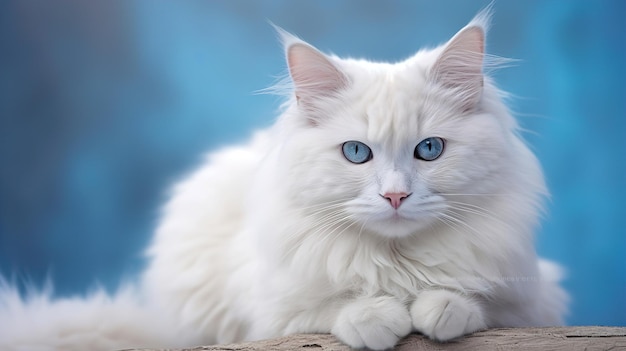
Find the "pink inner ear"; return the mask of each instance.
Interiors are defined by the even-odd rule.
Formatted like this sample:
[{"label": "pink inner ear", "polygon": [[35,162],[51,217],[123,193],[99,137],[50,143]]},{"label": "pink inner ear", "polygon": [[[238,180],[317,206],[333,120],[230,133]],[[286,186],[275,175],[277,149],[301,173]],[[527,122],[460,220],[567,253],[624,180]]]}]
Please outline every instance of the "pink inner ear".
[{"label": "pink inner ear", "polygon": [[457,83],[462,84],[467,80],[482,75],[482,67],[484,52],[484,33],[481,27],[473,26],[462,30],[450,41],[438,59],[433,68],[439,79],[444,80],[448,83],[453,84]]},{"label": "pink inner ear", "polygon": [[432,69],[435,80],[447,87],[458,89],[459,97],[463,105],[463,109],[469,109],[477,102],[481,95],[483,83],[483,75],[482,70],[484,51],[484,32],[482,28],[478,26],[470,26],[462,30],[449,42],[436,62]]},{"label": "pink inner ear", "polygon": [[287,58],[290,74],[294,83],[297,97],[310,102],[316,98],[330,96],[345,87],[346,81],[345,77],[326,56],[312,47],[302,43],[297,43],[292,45],[288,49]]}]

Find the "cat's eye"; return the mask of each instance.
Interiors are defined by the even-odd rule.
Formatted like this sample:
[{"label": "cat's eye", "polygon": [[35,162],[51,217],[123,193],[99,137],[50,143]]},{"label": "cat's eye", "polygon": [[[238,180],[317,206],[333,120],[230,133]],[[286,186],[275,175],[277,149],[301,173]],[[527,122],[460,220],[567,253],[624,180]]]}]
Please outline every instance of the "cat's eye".
[{"label": "cat's eye", "polygon": [[430,137],[421,141],[416,147],[414,153],[414,157],[426,161],[432,161],[436,159],[443,153],[444,147],[444,139],[437,137]]},{"label": "cat's eye", "polygon": [[361,164],[366,162],[372,159],[372,152],[370,148],[362,142],[356,141],[346,141],[342,146],[343,154],[347,160],[353,163],[357,164]]}]

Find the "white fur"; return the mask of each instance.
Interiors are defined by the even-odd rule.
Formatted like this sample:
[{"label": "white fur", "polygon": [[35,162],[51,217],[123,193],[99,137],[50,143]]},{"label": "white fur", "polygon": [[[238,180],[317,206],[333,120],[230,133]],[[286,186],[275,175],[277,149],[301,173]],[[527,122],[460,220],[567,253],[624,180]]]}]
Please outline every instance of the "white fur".
[{"label": "white fur", "polygon": [[[40,349],[109,348],[119,335],[117,347],[144,346],[157,341],[165,345],[237,342],[305,332],[332,332],[350,346],[387,349],[414,329],[442,342],[487,327],[561,325],[566,296],[553,277],[545,277],[533,246],[533,234],[545,189],[539,163],[519,137],[517,126],[488,77],[475,78],[481,67],[460,67],[461,74],[447,74],[454,64],[481,65],[487,15],[480,15],[447,45],[421,52],[397,65],[329,57],[291,36],[284,39],[296,93],[273,128],[258,133],[249,144],[213,153],[199,170],[175,187],[149,251],[150,264],[142,278],[140,291],[110,299],[100,296],[63,302],[21,301],[12,291],[2,293],[0,349],[20,349],[19,345],[49,345]],[[446,139],[445,151],[439,159],[428,162],[415,159],[412,152],[419,141],[434,136]],[[374,151],[372,160],[362,164],[349,163],[342,154],[341,144],[350,140],[362,141]],[[382,195],[389,192],[411,193],[396,211]],[[128,334],[100,333],[99,323],[106,323]],[[72,346],[59,333],[77,335]],[[471,60],[463,61],[463,50],[470,50]],[[139,295],[145,304],[134,304]],[[33,329],[32,321],[43,324]],[[324,79],[316,85],[316,75]]]},{"label": "white fur", "polygon": [[130,286],[112,298],[102,291],[96,291],[86,297],[80,297],[52,300],[50,288],[38,294],[32,294],[24,299],[4,281],[0,281],[0,351],[33,351],[56,350],[72,351],[93,350],[110,350],[133,347],[140,345],[147,347],[165,347],[184,346],[176,342],[176,335],[168,329],[168,324],[157,311],[145,305]]},{"label": "white fur", "polygon": [[487,326],[481,305],[469,298],[447,290],[425,290],[417,295],[416,299],[413,303],[410,310],[413,325],[416,330],[420,331],[434,339],[444,341],[469,333],[488,327]]}]

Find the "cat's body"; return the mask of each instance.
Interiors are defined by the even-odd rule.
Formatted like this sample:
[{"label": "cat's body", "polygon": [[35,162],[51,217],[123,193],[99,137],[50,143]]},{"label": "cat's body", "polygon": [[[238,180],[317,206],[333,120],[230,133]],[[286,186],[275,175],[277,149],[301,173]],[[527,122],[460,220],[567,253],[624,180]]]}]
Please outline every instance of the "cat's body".
[{"label": "cat's body", "polygon": [[[516,123],[501,101],[500,93],[482,73],[486,14],[481,14],[443,47],[420,52],[406,61],[394,65],[328,57],[293,37],[284,35],[288,63],[295,92],[275,126],[257,134],[249,144],[213,153],[199,170],[175,187],[149,251],[150,263],[135,294],[146,306],[124,322],[146,325],[135,342],[142,343],[154,336],[154,346],[236,342],[304,332],[331,332],[353,347],[388,348],[414,329],[438,340],[448,340],[486,327],[561,325],[566,294],[557,286],[555,268],[536,259],[533,234],[545,189],[542,173],[536,159],[520,139]],[[5,299],[0,322],[25,318],[19,298]],[[17,331],[0,332],[0,346],[18,349]],[[67,349],[71,343],[49,337],[49,345]],[[117,333],[132,333],[133,327],[121,327],[107,334],[115,341]],[[136,346],[130,340],[118,347]],[[157,314],[164,324],[152,322]],[[98,311],[90,318],[97,321]]]}]

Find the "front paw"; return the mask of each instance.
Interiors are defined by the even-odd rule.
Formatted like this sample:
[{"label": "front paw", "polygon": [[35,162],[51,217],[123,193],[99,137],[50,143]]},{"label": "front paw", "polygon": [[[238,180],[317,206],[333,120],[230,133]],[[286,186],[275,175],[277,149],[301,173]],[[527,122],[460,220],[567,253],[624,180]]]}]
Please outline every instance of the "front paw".
[{"label": "front paw", "polygon": [[361,348],[365,347],[375,350],[382,350],[391,348],[403,337],[409,334],[411,330],[411,319],[407,308],[395,298],[389,297],[374,297],[359,299],[344,307],[339,314],[331,332],[342,341],[353,348]]},{"label": "front paw", "polygon": [[418,296],[416,300],[411,307],[410,313],[414,328],[430,338],[439,341],[446,341],[487,327],[479,304],[468,298],[447,290],[433,290],[421,292]]}]

